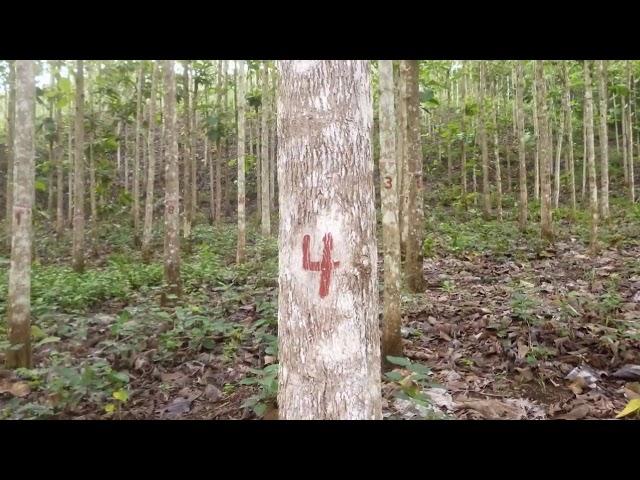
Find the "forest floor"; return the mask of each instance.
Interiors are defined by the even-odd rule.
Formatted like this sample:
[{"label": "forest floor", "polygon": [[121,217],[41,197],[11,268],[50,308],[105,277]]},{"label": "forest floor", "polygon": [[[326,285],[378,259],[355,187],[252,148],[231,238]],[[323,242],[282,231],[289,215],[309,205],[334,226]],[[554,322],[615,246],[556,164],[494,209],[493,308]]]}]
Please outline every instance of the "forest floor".
[{"label": "forest floor", "polygon": [[[426,293],[403,296],[405,357],[391,359],[396,368],[384,373],[383,408],[385,418],[517,419],[580,418],[612,418],[632,399],[640,395],[640,352],[640,208],[612,203],[613,218],[601,228],[601,252],[592,257],[587,250],[588,218],[583,213],[570,220],[569,212],[560,209],[556,219],[557,240],[552,247],[541,242],[535,222],[525,234],[519,232],[512,217],[502,222],[482,220],[476,210],[449,204],[430,210],[426,220],[425,263]],[[277,241],[249,233],[248,262],[240,268],[234,264],[235,228],[198,225],[182,257],[183,295],[161,307],[162,264],[160,255],[147,265],[130,245],[131,231],[127,226],[112,223],[101,228],[84,275],[69,270],[68,240],[54,242],[50,232],[38,232],[36,243],[37,258],[33,272],[33,336],[35,368],[14,371],[0,370],[0,418],[147,419],[229,419],[276,418],[274,403],[277,386]],[[5,315],[7,267],[0,270],[0,314]],[[0,351],[7,347],[4,321],[0,327]],[[156,232],[157,252],[162,250],[160,232]]]}]

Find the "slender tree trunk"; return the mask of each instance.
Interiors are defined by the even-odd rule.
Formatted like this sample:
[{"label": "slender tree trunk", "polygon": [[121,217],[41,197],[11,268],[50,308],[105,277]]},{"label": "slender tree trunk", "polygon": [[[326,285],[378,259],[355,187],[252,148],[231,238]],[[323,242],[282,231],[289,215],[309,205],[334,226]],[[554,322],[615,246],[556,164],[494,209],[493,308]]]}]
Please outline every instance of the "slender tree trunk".
[{"label": "slender tree trunk", "polygon": [[129,154],[128,147],[128,132],[127,123],[125,120],[123,131],[124,129],[124,138],[123,153],[124,175],[125,193],[130,193],[129,184],[130,184],[129,179],[129,163],[128,152]]},{"label": "slender tree trunk", "polygon": [[626,103],[626,99],[623,95],[621,98],[621,119],[622,141],[622,150],[623,164],[624,180],[625,186],[628,191],[630,187],[629,180],[629,175],[628,160],[627,156],[628,152],[627,147],[627,126]]},{"label": "slender tree trunk", "polygon": [[[215,221],[218,225],[221,221],[222,217],[221,211],[222,207],[222,185],[221,180],[222,176],[221,171],[223,159],[222,150],[223,143],[219,134],[216,143],[216,170],[215,174],[216,182],[215,216]],[[223,81],[225,86],[222,106],[219,110],[220,119],[226,117],[227,107],[227,61],[222,59],[222,72],[221,81]]]},{"label": "slender tree trunk", "polygon": [[169,294],[180,295],[180,251],[179,184],[178,149],[178,138],[176,114],[176,84],[174,66],[174,61],[166,59],[163,63],[164,110],[163,119],[165,123],[165,146],[166,150],[165,159],[165,225],[164,248],[164,279]]},{"label": "slender tree trunk", "polygon": [[153,62],[153,66],[149,107],[148,144],[147,150],[148,154],[147,179],[146,189],[145,208],[142,245],[142,256],[144,261],[147,262],[151,260],[151,248],[153,217],[154,195],[155,167],[155,133],[156,127],[155,123],[156,115],[156,94],[157,86],[158,66],[157,62]]},{"label": "slender tree trunk", "polygon": [[485,218],[490,218],[491,214],[491,199],[490,194],[489,171],[488,144],[487,144],[485,108],[484,102],[485,92],[485,63],[480,60],[479,67],[479,107],[478,132],[481,151],[482,165],[482,202],[483,214]]},{"label": "slender tree trunk", "polygon": [[34,60],[17,60],[14,65],[16,82],[14,115],[15,121],[13,158],[14,162],[14,169],[13,173],[14,187],[11,217],[13,221],[11,233],[11,263],[9,275],[7,321],[9,342],[12,346],[6,353],[5,359],[7,368],[32,368],[31,347],[30,306],[31,282],[32,236],[32,213],[34,193],[35,161],[34,135],[35,119],[35,87]]},{"label": "slender tree trunk", "polygon": [[379,111],[380,137],[380,160],[381,200],[384,254],[384,300],[382,330],[382,351],[383,363],[387,356],[402,356],[403,350],[401,333],[400,276],[401,261],[400,254],[400,237],[398,219],[399,210],[396,156],[395,117],[394,99],[393,64],[391,60],[379,61],[380,106]]},{"label": "slender tree trunk", "polygon": [[7,159],[6,208],[6,225],[7,241],[8,247],[11,247],[12,237],[13,205],[14,174],[15,154],[14,148],[16,107],[16,61],[9,61],[9,98],[7,128]]},{"label": "slender tree trunk", "polygon": [[559,203],[561,184],[560,185],[561,169],[561,160],[563,139],[564,139],[565,120],[560,113],[558,123],[558,135],[555,153],[554,174],[554,179],[553,204],[555,209],[559,209]]},{"label": "slender tree trunk", "polygon": [[629,184],[630,199],[632,203],[635,203],[635,190],[634,167],[633,138],[633,122],[632,99],[636,98],[633,96],[634,84],[631,72],[630,63],[627,59],[626,64],[627,82],[629,93],[629,97],[627,113],[628,116],[627,125],[628,152]]},{"label": "slender tree trunk", "polygon": [[191,193],[191,163],[192,152],[190,126],[191,128],[190,109],[190,98],[189,89],[190,85],[189,74],[190,61],[184,61],[183,83],[184,95],[183,126],[184,130],[183,137],[183,186],[182,190],[183,194],[183,238],[188,239],[191,234],[191,214],[192,210],[191,203],[192,198]]},{"label": "slender tree trunk", "polygon": [[551,206],[551,170],[550,131],[548,127],[548,116],[546,88],[544,77],[544,61],[537,60],[535,63],[535,77],[537,101],[537,111],[539,140],[538,145],[541,173],[540,183],[541,193],[541,236],[548,241],[553,241],[552,217]]},{"label": "slender tree trunk", "polygon": [[608,99],[607,84],[607,65],[605,61],[599,60],[598,65],[599,94],[600,118],[600,133],[599,137],[601,166],[600,170],[601,180],[600,204],[602,220],[606,220],[609,216],[609,197],[608,148],[608,116],[607,105]]},{"label": "slender tree trunk", "polygon": [[[95,126],[97,123],[94,117],[93,96],[91,92],[91,88],[88,88],[89,94],[89,101],[88,101],[92,128],[89,134],[89,174],[90,196],[91,232],[93,239],[93,247],[96,248],[97,228],[98,215],[97,210],[96,185],[95,165],[94,156]],[[93,69],[91,68],[91,64],[89,64],[87,70],[89,84],[91,86]]]},{"label": "slender tree trunk", "polygon": [[133,207],[132,211],[133,219],[133,233],[135,245],[140,245],[139,235],[140,229],[140,158],[142,154],[142,145],[144,140],[143,133],[143,126],[142,93],[144,74],[144,64],[140,61],[137,84],[136,120],[135,129],[135,147],[133,167],[133,186],[132,190],[133,200]]},{"label": "slender tree trunk", "polygon": [[277,134],[276,127],[276,103],[275,94],[277,86],[277,71],[273,70],[271,77],[272,84],[270,100],[271,102],[271,106],[270,111],[272,120],[270,129],[271,135],[271,140],[269,144],[270,148],[270,195],[271,205],[275,212],[277,207],[276,202],[277,202],[275,186],[276,186],[276,138]]},{"label": "slender tree trunk", "polygon": [[462,192],[465,196],[467,193],[467,175],[466,152],[466,131],[465,127],[466,113],[466,76],[464,72],[464,61],[461,68],[462,78],[461,93],[461,105],[462,109],[461,122],[461,168],[462,188]]},{"label": "slender tree trunk", "polygon": [[407,106],[406,108],[407,99],[406,72],[404,67],[404,63],[400,61],[398,66],[396,98],[396,113],[397,119],[396,123],[397,133],[398,179],[400,206],[399,218],[401,242],[401,250],[406,256],[406,243],[408,235],[408,225],[407,206],[408,198],[406,154]]},{"label": "slender tree trunk", "polygon": [[196,222],[197,217],[198,203],[198,187],[197,182],[198,164],[198,116],[197,112],[198,90],[198,82],[196,82],[195,75],[192,75],[193,91],[193,95],[191,119],[191,153],[190,157],[191,165],[190,171],[191,177],[190,182],[190,191],[191,199],[190,204],[191,210],[189,215],[191,225],[190,230]]},{"label": "slender tree trunk", "polygon": [[[56,130],[56,145],[54,151],[54,155],[56,171],[56,180],[57,184],[56,191],[56,234],[58,238],[62,237],[64,230],[64,174],[63,169],[62,116],[61,108],[57,107],[55,120]],[[56,82],[60,82],[60,61],[54,61],[54,75]]]},{"label": "slender tree trunk", "polygon": [[583,204],[585,200],[587,179],[587,154],[588,156],[587,146],[586,120],[584,117],[586,109],[583,102],[583,153],[582,164],[583,168],[582,175],[582,182],[581,201]]},{"label": "slender tree trunk", "polygon": [[271,202],[269,197],[270,191],[269,184],[269,180],[268,135],[268,126],[269,106],[268,95],[269,89],[267,64],[263,62],[262,67],[262,99],[261,132],[262,136],[261,143],[261,191],[262,199],[261,203],[262,209],[262,217],[261,221],[262,231],[262,235],[267,236],[271,236],[271,215],[270,208]]},{"label": "slender tree trunk", "polygon": [[70,122],[68,138],[68,178],[67,217],[67,221],[70,226],[74,225],[73,224],[73,171],[74,163],[73,154],[72,133],[73,129],[71,125],[71,119]]},{"label": "slender tree trunk", "polygon": [[591,218],[591,226],[590,237],[591,251],[595,254],[597,250],[598,216],[598,198],[596,177],[595,154],[594,129],[592,90],[592,85],[590,69],[590,61],[584,61],[584,77],[585,99],[585,117],[587,144],[587,158],[589,183]]},{"label": "slender tree trunk", "polygon": [[533,114],[534,140],[535,141],[534,164],[534,200],[537,201],[540,199],[540,154],[539,150],[540,142],[540,132],[538,116],[537,112],[538,108],[537,81],[532,81],[533,89],[533,106],[532,104]]},{"label": "slender tree trunk", "polygon": [[[495,165],[496,187],[497,216],[500,221],[503,221],[502,198],[502,188],[501,169],[499,151],[499,135],[497,117],[497,103],[495,103],[493,109],[493,120],[494,134],[493,139],[494,147]],[[494,83],[494,94],[497,99],[497,84]]]},{"label": "slender tree trunk", "polygon": [[280,197],[279,310],[278,334],[280,363],[278,401],[281,419],[381,419],[380,338],[378,316],[377,260],[371,131],[372,110],[368,61],[279,61],[281,75],[278,99],[278,168]]},{"label": "slender tree trunk", "polygon": [[422,158],[422,150],[420,128],[420,103],[418,86],[419,80],[419,65],[417,60],[404,61],[406,72],[406,91],[407,95],[406,114],[407,124],[405,140],[407,163],[407,174],[408,200],[407,206],[408,234],[406,244],[406,261],[405,268],[407,288],[411,291],[416,293],[424,291],[423,260],[422,246],[424,233]]},{"label": "slender tree trunk", "polygon": [[72,257],[73,267],[74,271],[81,273],[84,271],[84,239],[85,217],[84,204],[85,198],[84,173],[85,169],[84,148],[84,71],[83,60],[77,60],[76,85],[75,149],[74,188],[73,223],[73,236]]},{"label": "slender tree trunk", "polygon": [[517,125],[519,164],[519,226],[521,231],[525,231],[527,226],[528,208],[527,175],[526,156],[525,131],[524,105],[523,98],[525,87],[523,61],[517,61],[515,68],[515,77],[516,81],[515,90],[516,115]]},{"label": "slender tree trunk", "polygon": [[617,111],[616,99],[616,95],[614,93],[612,96],[612,100],[614,113],[613,118],[614,116],[614,128],[615,134],[616,148],[616,152],[619,157],[620,153],[620,142],[618,130]]},{"label": "slender tree trunk", "polygon": [[237,116],[238,120],[237,159],[238,165],[237,190],[237,214],[238,228],[237,251],[236,260],[238,264],[244,263],[245,259],[246,230],[245,211],[245,170],[246,166],[245,149],[245,111],[246,107],[245,90],[245,61],[238,61],[236,65],[238,78],[237,87]]},{"label": "slender tree trunk", "polygon": [[568,168],[571,198],[572,214],[575,218],[576,208],[576,190],[575,173],[574,156],[573,133],[573,128],[571,102],[570,80],[567,62],[563,62],[563,70],[565,87],[564,91],[563,102],[567,135],[568,163]]}]

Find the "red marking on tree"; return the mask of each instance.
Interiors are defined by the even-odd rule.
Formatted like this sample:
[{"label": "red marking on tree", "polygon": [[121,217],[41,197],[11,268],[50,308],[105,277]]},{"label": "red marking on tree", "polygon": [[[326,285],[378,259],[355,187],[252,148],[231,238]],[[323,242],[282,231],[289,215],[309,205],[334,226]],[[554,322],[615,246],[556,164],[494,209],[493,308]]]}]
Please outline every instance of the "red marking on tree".
[{"label": "red marking on tree", "polygon": [[311,261],[310,256],[310,236],[306,234],[303,238],[303,269],[310,271],[320,271],[321,273],[319,294],[322,299],[328,295],[332,270],[340,265],[340,261],[332,261],[333,238],[331,233],[326,233],[323,238],[323,244],[324,242],[322,261]]},{"label": "red marking on tree", "polygon": [[390,177],[385,177],[385,188],[390,189],[392,186],[392,178]]}]

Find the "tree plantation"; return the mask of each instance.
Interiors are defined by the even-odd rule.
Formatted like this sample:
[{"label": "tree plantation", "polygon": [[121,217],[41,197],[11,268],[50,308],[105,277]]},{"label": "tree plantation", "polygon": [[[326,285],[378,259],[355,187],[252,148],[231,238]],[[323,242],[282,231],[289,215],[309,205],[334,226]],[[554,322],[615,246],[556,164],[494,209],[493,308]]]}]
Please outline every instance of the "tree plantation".
[{"label": "tree plantation", "polygon": [[635,200],[635,165],[640,155],[639,89],[640,61],[222,60],[97,61],[86,60],[0,60],[0,419],[621,419],[640,419],[640,207]]}]

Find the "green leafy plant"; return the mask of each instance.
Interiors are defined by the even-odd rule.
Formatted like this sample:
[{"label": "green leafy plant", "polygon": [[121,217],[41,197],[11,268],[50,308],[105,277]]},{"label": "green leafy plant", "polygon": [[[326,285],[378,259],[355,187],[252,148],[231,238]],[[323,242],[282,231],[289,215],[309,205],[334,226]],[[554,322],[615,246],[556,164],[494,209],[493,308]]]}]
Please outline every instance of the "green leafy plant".
[{"label": "green leafy plant", "polygon": [[250,370],[254,375],[241,380],[239,383],[243,385],[257,385],[259,389],[258,393],[248,398],[243,405],[244,407],[251,408],[258,417],[262,417],[269,406],[273,406],[277,397],[278,385],[278,371],[279,365],[275,363],[267,366],[262,369],[252,369]]}]

